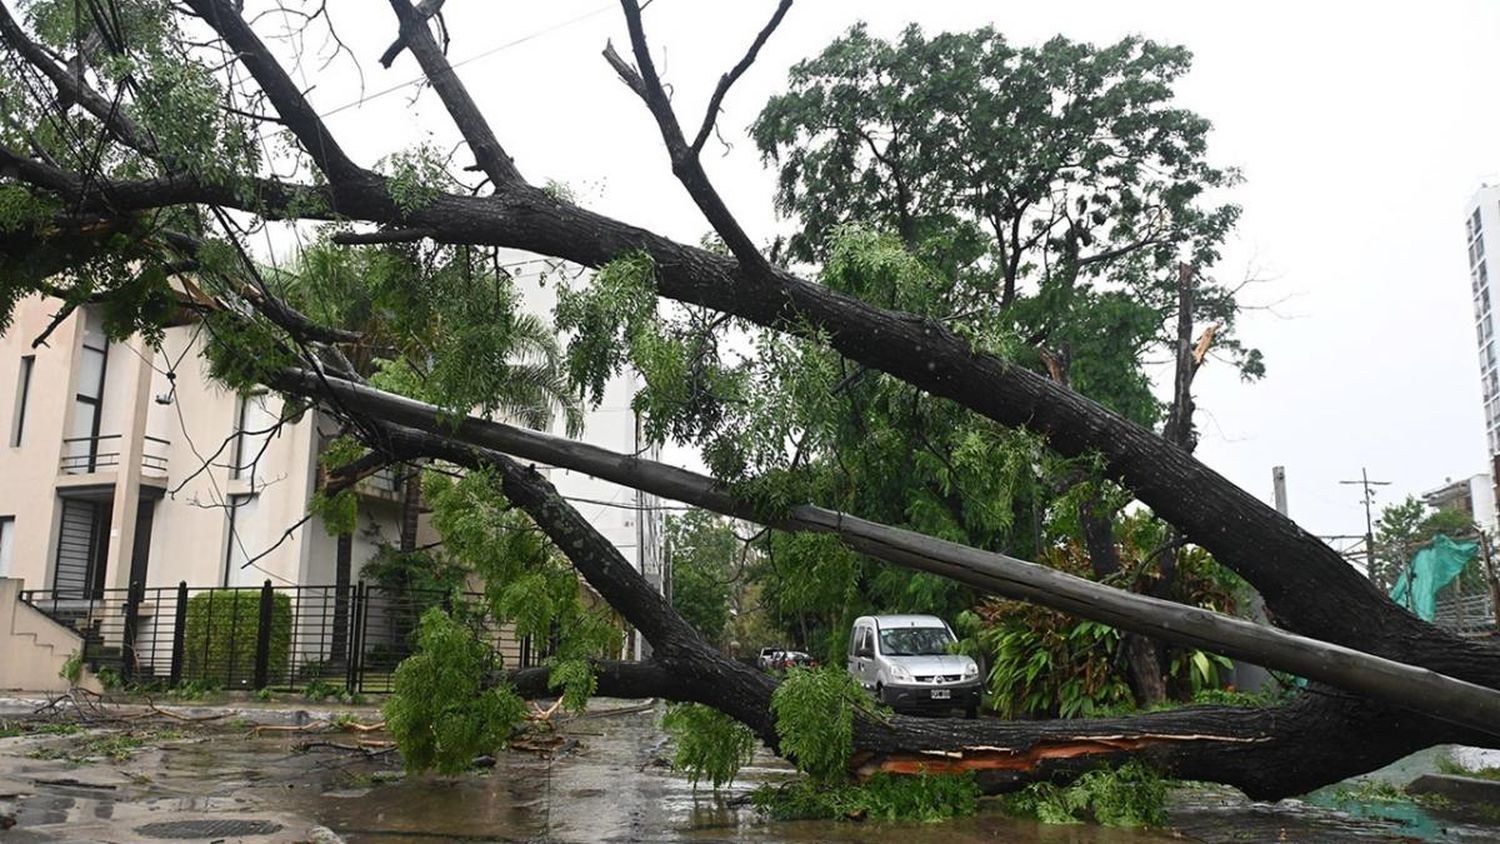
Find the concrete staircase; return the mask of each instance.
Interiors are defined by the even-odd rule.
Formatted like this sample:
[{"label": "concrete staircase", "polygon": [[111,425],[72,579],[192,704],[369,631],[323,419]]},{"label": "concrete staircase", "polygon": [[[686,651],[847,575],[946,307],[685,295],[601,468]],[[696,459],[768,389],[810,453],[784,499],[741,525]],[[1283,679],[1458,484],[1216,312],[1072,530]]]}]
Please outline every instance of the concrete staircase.
[{"label": "concrete staircase", "polygon": [[[12,578],[0,578],[0,691],[62,692],[68,689],[70,683],[60,675],[70,655],[83,652],[84,640],[73,630],[55,621],[20,599],[23,581]],[[98,692],[99,684],[84,668],[79,685]]]}]

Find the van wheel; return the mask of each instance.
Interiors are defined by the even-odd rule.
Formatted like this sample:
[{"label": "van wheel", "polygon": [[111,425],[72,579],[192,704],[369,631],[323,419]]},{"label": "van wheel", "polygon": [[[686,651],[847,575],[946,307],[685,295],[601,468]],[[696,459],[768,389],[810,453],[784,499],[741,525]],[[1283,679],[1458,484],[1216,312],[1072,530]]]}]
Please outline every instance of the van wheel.
[{"label": "van wheel", "polygon": [[885,705],[886,703],[886,699],[884,693],[883,684],[877,682],[875,689],[875,696],[878,703]]}]

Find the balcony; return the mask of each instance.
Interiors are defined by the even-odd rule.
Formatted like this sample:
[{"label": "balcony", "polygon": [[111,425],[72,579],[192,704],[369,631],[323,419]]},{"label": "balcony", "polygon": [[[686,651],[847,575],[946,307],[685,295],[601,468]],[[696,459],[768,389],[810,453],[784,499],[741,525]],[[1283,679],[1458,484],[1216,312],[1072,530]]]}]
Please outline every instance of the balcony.
[{"label": "balcony", "polygon": [[[106,434],[90,437],[73,437],[63,439],[63,452],[60,462],[60,473],[66,475],[81,475],[107,471],[117,471],[120,465],[124,442],[120,434]],[[168,464],[167,451],[170,445],[168,440],[146,435],[140,461],[140,469],[143,477],[166,479]]]}]

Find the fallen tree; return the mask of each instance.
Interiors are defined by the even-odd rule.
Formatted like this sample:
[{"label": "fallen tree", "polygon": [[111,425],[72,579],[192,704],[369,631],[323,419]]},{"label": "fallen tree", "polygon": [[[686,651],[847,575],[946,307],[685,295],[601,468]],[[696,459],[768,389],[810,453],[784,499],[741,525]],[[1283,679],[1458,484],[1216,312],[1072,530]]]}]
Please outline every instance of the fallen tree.
[{"label": "fallen tree", "polygon": [[[375,228],[342,233],[345,244],[417,241],[521,248],[595,268],[632,253],[650,257],[655,294],[826,343],[848,359],[902,380],[1004,425],[1034,430],[1062,455],[1098,454],[1108,475],[1261,591],[1273,621],[1289,631],[1406,666],[1396,668],[1331,650],[1303,665],[1383,698],[1382,702],[1318,685],[1286,705],[1265,709],[1201,707],[1122,718],[1058,722],[941,722],[900,718],[857,722],[855,763],[864,770],[979,769],[993,787],[1078,770],[1100,759],[1140,753],[1177,775],[1234,784],[1259,797],[1291,794],[1374,767],[1436,742],[1496,743],[1482,728],[1490,689],[1500,688],[1500,663],[1495,648],[1440,631],[1391,603],[1326,545],[1167,441],[1039,374],[982,350],[935,320],[880,308],[797,277],[767,261],[735,221],[697,160],[706,132],[686,140],[651,61],[638,6],[624,2],[635,67],[612,52],[609,60],[657,119],[673,170],[730,250],[728,257],[684,245],[586,210],[524,181],[409,2],[392,0],[405,42],[457,124],[494,192],[467,195],[376,173],[353,162],[234,2],[190,0],[186,4],[237,68],[249,73],[255,112],[229,96],[236,121],[273,122],[291,132],[319,179],[301,182],[257,172],[227,174],[205,164],[202,149],[172,148],[117,106],[135,82],[114,78],[115,96],[100,95],[41,46],[0,6],[0,35],[24,73],[48,80],[41,96],[32,91],[0,146],[0,173],[27,197],[3,241],[7,265],[28,271],[6,282],[7,303],[48,283],[40,277],[66,267],[90,283],[53,288],[71,307],[103,297],[145,329],[156,325],[168,268],[181,267],[182,243],[165,231],[178,215],[207,206],[273,219],[360,221]],[[500,471],[507,496],[531,515],[606,600],[654,643],[656,665],[600,672],[601,692],[615,681],[637,693],[670,674],[666,695],[709,704],[741,720],[773,745],[777,738],[768,713],[771,680],[715,654],[541,478],[485,445],[364,418],[365,441],[390,459],[429,457]],[[820,529],[846,530],[865,552],[967,578],[993,559],[808,509],[802,517]],[[89,138],[138,164],[106,173],[98,155],[52,151],[24,126],[56,119],[59,100],[83,111]],[[1181,634],[1134,602],[1114,618],[1157,634]],[[710,130],[719,102],[780,18],[783,8],[714,97],[704,124]],[[1420,696],[1407,683],[1419,677],[1453,697]],[[94,272],[89,264],[107,252],[120,262],[111,273]],[[331,345],[351,339],[326,330],[301,339]],[[339,393],[321,382],[316,395],[338,411]],[[1069,611],[1101,612],[1092,599],[1078,596]],[[1033,584],[1026,597],[1059,600],[1057,593]],[[1424,703],[1425,715],[1391,704],[1392,700]],[[1208,640],[1224,648],[1223,624],[1216,623]],[[224,133],[248,130],[225,117]],[[968,563],[934,562],[937,551]],[[184,38],[174,59],[192,56]],[[85,121],[64,108],[63,121]],[[118,249],[124,231],[131,249]]]},{"label": "fallen tree", "polygon": [[[1029,601],[1168,641],[1209,650],[1303,676],[1500,737],[1500,692],[1423,669],[1224,615],[1110,587],[1007,556],[958,545],[809,504],[795,505],[773,520],[709,476],[536,431],[474,417],[455,420],[442,409],[332,375],[290,369],[268,383],[286,392],[323,401],[328,407],[407,427],[404,442],[420,442],[416,430],[435,438],[424,446],[434,450],[440,443],[477,445],[499,453],[573,470],[723,514],[786,530],[832,533],[854,549],[890,563],[933,572],[1003,596]],[[391,459],[441,455],[424,452],[416,456],[396,450]]]}]

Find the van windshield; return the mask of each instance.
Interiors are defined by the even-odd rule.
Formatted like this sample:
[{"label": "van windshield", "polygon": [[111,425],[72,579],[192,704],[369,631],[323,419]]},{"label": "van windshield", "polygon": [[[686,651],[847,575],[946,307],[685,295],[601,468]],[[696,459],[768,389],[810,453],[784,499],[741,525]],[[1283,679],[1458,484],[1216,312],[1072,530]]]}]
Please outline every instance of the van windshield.
[{"label": "van windshield", "polygon": [[942,655],[948,653],[948,645],[954,641],[947,629],[939,627],[913,627],[882,630],[880,636],[882,654],[888,656]]}]

